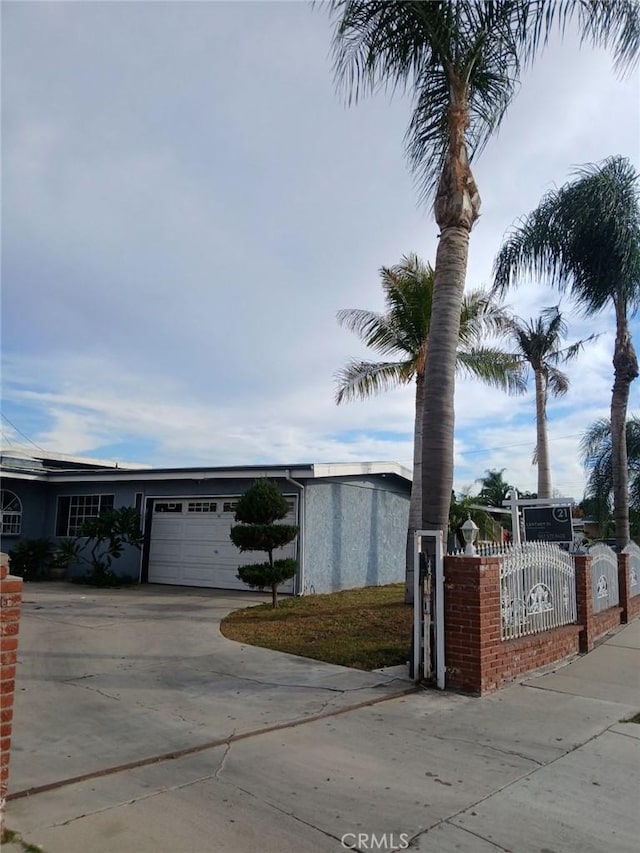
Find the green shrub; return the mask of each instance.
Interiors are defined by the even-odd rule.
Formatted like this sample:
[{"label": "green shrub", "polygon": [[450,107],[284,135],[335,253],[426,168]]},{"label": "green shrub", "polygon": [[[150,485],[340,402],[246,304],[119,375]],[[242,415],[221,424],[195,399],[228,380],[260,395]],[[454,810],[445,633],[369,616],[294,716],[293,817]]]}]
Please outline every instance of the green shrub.
[{"label": "green shrub", "polygon": [[123,507],[107,511],[92,519],[86,521],[75,538],[64,540],[58,548],[59,560],[68,566],[74,563],[88,567],[89,572],[82,577],[72,578],[73,582],[102,587],[111,587],[133,583],[137,581],[129,576],[117,574],[112,568],[113,561],[118,559],[122,554],[125,546],[129,545],[140,549],[142,541],[139,515],[133,507]]},{"label": "green shrub", "polygon": [[22,577],[26,581],[42,581],[51,579],[52,570],[56,564],[55,559],[54,547],[51,541],[45,538],[24,539],[17,543],[15,547],[8,552],[10,559],[10,570],[12,574]]},{"label": "green shrub", "polygon": [[290,558],[273,560],[273,551],[293,541],[298,533],[298,527],[294,525],[275,524],[275,522],[285,517],[289,510],[287,502],[275,484],[265,478],[255,481],[248,491],[239,499],[236,507],[235,520],[243,523],[231,527],[230,536],[232,541],[241,552],[252,551],[265,551],[269,557],[267,562],[238,567],[237,577],[252,588],[265,589],[270,588],[272,592],[272,607],[278,607],[277,586],[295,576],[297,566],[296,560]]}]

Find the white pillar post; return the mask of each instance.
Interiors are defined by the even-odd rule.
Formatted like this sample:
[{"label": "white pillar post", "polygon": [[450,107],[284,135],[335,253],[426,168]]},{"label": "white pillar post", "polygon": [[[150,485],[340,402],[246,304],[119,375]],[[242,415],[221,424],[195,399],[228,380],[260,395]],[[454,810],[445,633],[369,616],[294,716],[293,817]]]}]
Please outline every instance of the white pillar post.
[{"label": "white pillar post", "polygon": [[509,506],[511,514],[512,524],[512,541],[513,545],[521,545],[520,525],[518,501],[518,492],[516,488],[509,491],[507,496],[510,502]]}]

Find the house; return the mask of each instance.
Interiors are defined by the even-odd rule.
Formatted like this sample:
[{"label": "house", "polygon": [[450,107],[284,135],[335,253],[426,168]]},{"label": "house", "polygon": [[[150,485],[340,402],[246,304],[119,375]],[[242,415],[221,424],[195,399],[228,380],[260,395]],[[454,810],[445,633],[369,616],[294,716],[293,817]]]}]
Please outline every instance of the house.
[{"label": "house", "polygon": [[297,594],[326,592],[362,586],[403,581],[411,479],[409,470],[398,464],[388,462],[179,468],[148,468],[61,455],[12,449],[0,455],[0,473],[2,477],[2,550],[7,551],[23,538],[47,538],[57,541],[76,534],[84,521],[110,508],[132,506],[139,510],[144,541],[141,551],[130,547],[113,567],[118,573],[137,578],[140,582],[231,589],[247,589],[235,575],[240,564],[255,561],[256,554],[240,554],[229,538],[236,502],[256,478],[267,477],[275,482],[288,500],[290,511],[286,521],[299,525],[298,538],[278,555],[298,558],[298,573],[281,591]]}]

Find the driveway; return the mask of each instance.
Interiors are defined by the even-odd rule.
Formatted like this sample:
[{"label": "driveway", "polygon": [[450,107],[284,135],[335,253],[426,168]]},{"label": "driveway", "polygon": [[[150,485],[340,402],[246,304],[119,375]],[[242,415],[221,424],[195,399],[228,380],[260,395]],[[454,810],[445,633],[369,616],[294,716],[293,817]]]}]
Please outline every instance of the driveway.
[{"label": "driveway", "polygon": [[25,584],[20,637],[10,778],[11,794],[115,767],[134,764],[170,753],[191,750],[244,733],[301,720],[398,693],[411,685],[386,675],[361,672],[225,640],[219,630],[220,621],[233,610],[268,600],[265,595],[151,585],[113,590],[97,590],[67,583]]},{"label": "driveway", "polygon": [[[622,722],[640,709],[640,621],[633,622],[585,658],[481,699],[429,690],[392,697],[409,683],[234,644],[218,637],[217,625],[224,612],[260,598],[162,587],[98,593],[64,585],[27,588],[18,685],[19,692],[7,824],[48,853],[342,853],[345,849],[397,851],[408,847],[421,853],[603,853],[636,853],[639,834],[640,725]],[[31,786],[40,787],[29,796],[19,796]]]}]

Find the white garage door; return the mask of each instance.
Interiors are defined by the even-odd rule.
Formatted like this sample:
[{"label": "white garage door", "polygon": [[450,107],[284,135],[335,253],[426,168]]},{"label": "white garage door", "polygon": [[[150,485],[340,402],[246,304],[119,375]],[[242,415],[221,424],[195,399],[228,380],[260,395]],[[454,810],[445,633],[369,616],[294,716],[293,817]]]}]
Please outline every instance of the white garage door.
[{"label": "white garage door", "polygon": [[[156,499],[153,504],[149,559],[148,582],[227,589],[249,589],[236,576],[238,566],[267,560],[266,552],[246,552],[241,554],[229,538],[230,527],[236,523],[234,518],[236,498],[201,498],[184,498]],[[296,557],[297,539],[293,543],[274,552],[274,559]],[[297,496],[291,496],[286,498],[291,510],[283,522],[297,524]],[[293,592],[293,579],[278,588],[283,592]]]}]

